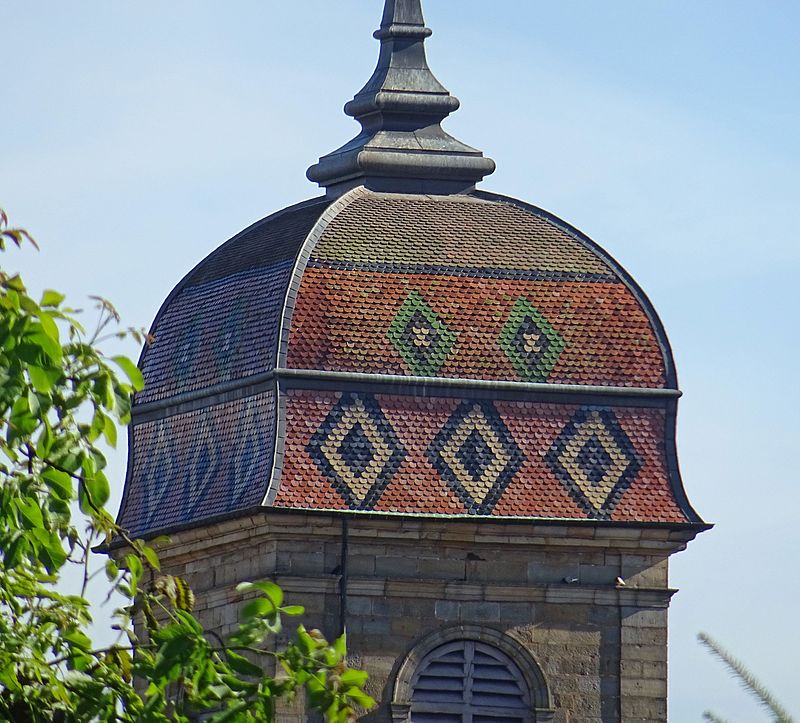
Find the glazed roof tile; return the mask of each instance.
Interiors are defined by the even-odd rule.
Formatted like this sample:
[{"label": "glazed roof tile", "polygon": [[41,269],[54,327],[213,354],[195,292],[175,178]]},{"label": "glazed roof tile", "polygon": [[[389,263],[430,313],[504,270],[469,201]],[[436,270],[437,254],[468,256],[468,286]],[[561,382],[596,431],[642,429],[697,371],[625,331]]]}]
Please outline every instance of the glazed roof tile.
[{"label": "glazed roof tile", "polygon": [[172,293],[160,311],[151,331],[154,341],[144,352],[140,361],[146,385],[144,390],[137,395],[137,403],[148,403],[272,369],[275,365],[278,328],[292,268],[300,246],[329,203],[318,199],[270,216],[248,228],[224,244],[196,267]]},{"label": "glazed roof tile", "polygon": [[[315,200],[276,214],[236,236],[190,273],[165,303],[153,327],[155,342],[141,358],[147,387],[135,400],[131,460],[120,521],[138,535],[179,525],[194,524],[263,503],[286,508],[392,513],[682,524],[699,520],[684,497],[675,460],[675,400],[658,392],[676,385],[668,341],[649,302],[613,260],[580,233],[541,210],[498,196],[411,196],[354,190],[335,201]],[[483,392],[476,397],[470,389],[481,381],[547,383],[546,399]],[[600,386],[638,395],[618,404],[595,398]],[[409,387],[380,389],[383,376],[409,377]],[[437,379],[458,379],[461,391],[437,392]],[[302,370],[334,374],[311,383]],[[355,373],[360,380],[342,388],[342,378]],[[558,386],[568,385],[568,403],[559,399]],[[419,395],[420,376],[427,396]]]},{"label": "glazed roof tile", "polygon": [[[280,483],[273,505],[280,507],[448,515],[469,515],[680,523],[689,521],[676,499],[664,442],[665,414],[662,409],[477,400],[380,394],[370,395],[294,390],[289,393],[286,408],[286,434]],[[368,429],[354,443],[352,428]]]},{"label": "glazed roof tile", "polygon": [[275,398],[273,392],[266,392],[248,398],[133,425],[131,435],[131,461],[125,495],[119,518],[120,524],[136,536],[171,527],[206,520],[252,508],[260,503],[268,484],[274,446],[275,422]]}]

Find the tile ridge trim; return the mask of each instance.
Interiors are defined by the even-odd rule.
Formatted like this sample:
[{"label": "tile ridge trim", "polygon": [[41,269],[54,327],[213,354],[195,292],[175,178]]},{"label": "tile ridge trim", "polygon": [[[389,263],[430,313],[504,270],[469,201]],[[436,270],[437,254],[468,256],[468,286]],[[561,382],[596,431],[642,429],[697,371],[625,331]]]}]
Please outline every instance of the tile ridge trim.
[{"label": "tile ridge trim", "polygon": [[430,390],[448,388],[476,389],[530,393],[571,394],[636,397],[669,398],[675,399],[682,396],[682,390],[671,388],[627,387],[623,386],[562,384],[449,377],[437,377],[330,371],[309,369],[277,368],[274,373],[278,379],[305,381],[354,382],[372,385],[418,386]]},{"label": "tile ridge trim", "polygon": [[[679,389],[597,385],[558,384],[548,383],[404,375],[389,375],[304,369],[278,368],[271,371],[225,382],[136,406],[132,410],[132,418],[137,420],[160,411],[169,412],[163,416],[170,416],[180,406],[259,386],[276,378],[280,380],[341,382],[355,382],[370,386],[415,386],[430,391],[441,389],[468,389],[532,393],[621,397],[665,398],[677,399],[684,393]],[[213,406],[213,404],[197,404],[198,407]],[[240,396],[251,396],[246,393]]]},{"label": "tile ridge trim", "polygon": [[[278,345],[276,357],[276,368],[285,367],[294,309],[302,278],[312,253],[327,228],[342,211],[353,202],[371,194],[364,186],[358,186],[343,195],[327,206],[301,245],[296,258],[294,266],[285,295],[278,333]],[[282,472],[285,437],[285,396],[277,394],[275,416],[276,421],[275,438],[270,476],[262,503],[269,506],[277,495]]]}]

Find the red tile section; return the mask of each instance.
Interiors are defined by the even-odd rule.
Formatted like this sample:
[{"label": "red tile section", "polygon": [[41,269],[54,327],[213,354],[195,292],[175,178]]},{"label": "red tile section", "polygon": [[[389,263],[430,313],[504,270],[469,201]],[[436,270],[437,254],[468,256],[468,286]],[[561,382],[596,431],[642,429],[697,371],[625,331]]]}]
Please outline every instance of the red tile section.
[{"label": "red tile section", "polygon": [[666,385],[663,356],[647,316],[623,283],[563,281],[540,281],[370,272],[308,267],[303,276],[293,315],[287,361],[288,367],[353,372],[407,375],[411,372],[387,333],[403,303],[413,291],[420,294],[446,327],[457,334],[456,342],[437,376],[519,381],[520,377],[498,341],[516,301],[524,296],[566,342],[547,382],[572,384],[657,387]]},{"label": "red tile section", "polygon": [[[467,515],[463,503],[432,462],[430,452],[434,440],[463,401],[459,399],[376,394],[375,399],[405,453],[396,468],[388,471],[392,478],[371,511],[413,514]],[[577,503],[546,462],[546,455],[578,411],[592,408],[573,405],[501,401],[485,403],[493,406],[525,459],[492,509],[491,515],[570,519],[586,519],[591,516]],[[638,471],[614,508],[610,520],[622,521],[683,523],[688,521],[672,494],[665,454],[665,422],[663,410],[651,408],[596,407],[613,413],[638,458]],[[275,507],[343,510],[348,508],[341,495],[311,455],[308,443],[343,396],[336,392],[291,390],[286,401],[286,433],[284,462]]]}]

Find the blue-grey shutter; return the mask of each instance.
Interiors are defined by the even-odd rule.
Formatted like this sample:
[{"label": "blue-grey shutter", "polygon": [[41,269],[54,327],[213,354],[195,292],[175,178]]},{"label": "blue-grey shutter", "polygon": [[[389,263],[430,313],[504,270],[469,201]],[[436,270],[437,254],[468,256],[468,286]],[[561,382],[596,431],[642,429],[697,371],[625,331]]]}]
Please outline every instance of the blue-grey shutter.
[{"label": "blue-grey shutter", "polygon": [[531,723],[535,720],[533,703],[519,667],[503,651],[469,639],[446,644],[429,653],[422,661],[412,682],[412,698],[411,723]]}]

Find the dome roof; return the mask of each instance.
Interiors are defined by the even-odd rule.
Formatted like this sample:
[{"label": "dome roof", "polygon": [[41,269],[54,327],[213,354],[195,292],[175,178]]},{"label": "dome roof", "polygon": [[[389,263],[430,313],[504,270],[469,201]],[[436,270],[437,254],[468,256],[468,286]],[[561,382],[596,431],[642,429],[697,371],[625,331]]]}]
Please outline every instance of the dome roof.
[{"label": "dome roof", "polygon": [[[376,139],[362,135],[309,172],[328,185],[329,194],[271,215],[232,238],[190,272],[166,300],[151,329],[155,340],[140,359],[147,386],[135,399],[127,483],[119,522],[140,535],[267,507],[384,514],[468,516],[681,525],[700,522],[683,493],[676,460],[674,430],[678,391],[669,344],[651,304],[621,267],[585,235],[543,210],[507,197],[466,188],[457,148],[437,172],[429,156],[388,177],[395,151],[386,139],[367,164],[349,151]],[[389,1],[380,36],[383,45],[424,41],[418,0]],[[375,76],[354,102],[361,111],[377,98],[394,62],[392,53],[383,53]],[[468,150],[464,167],[474,169],[478,151]],[[367,129],[380,123],[360,118]],[[438,104],[447,91],[435,89]]]}]

